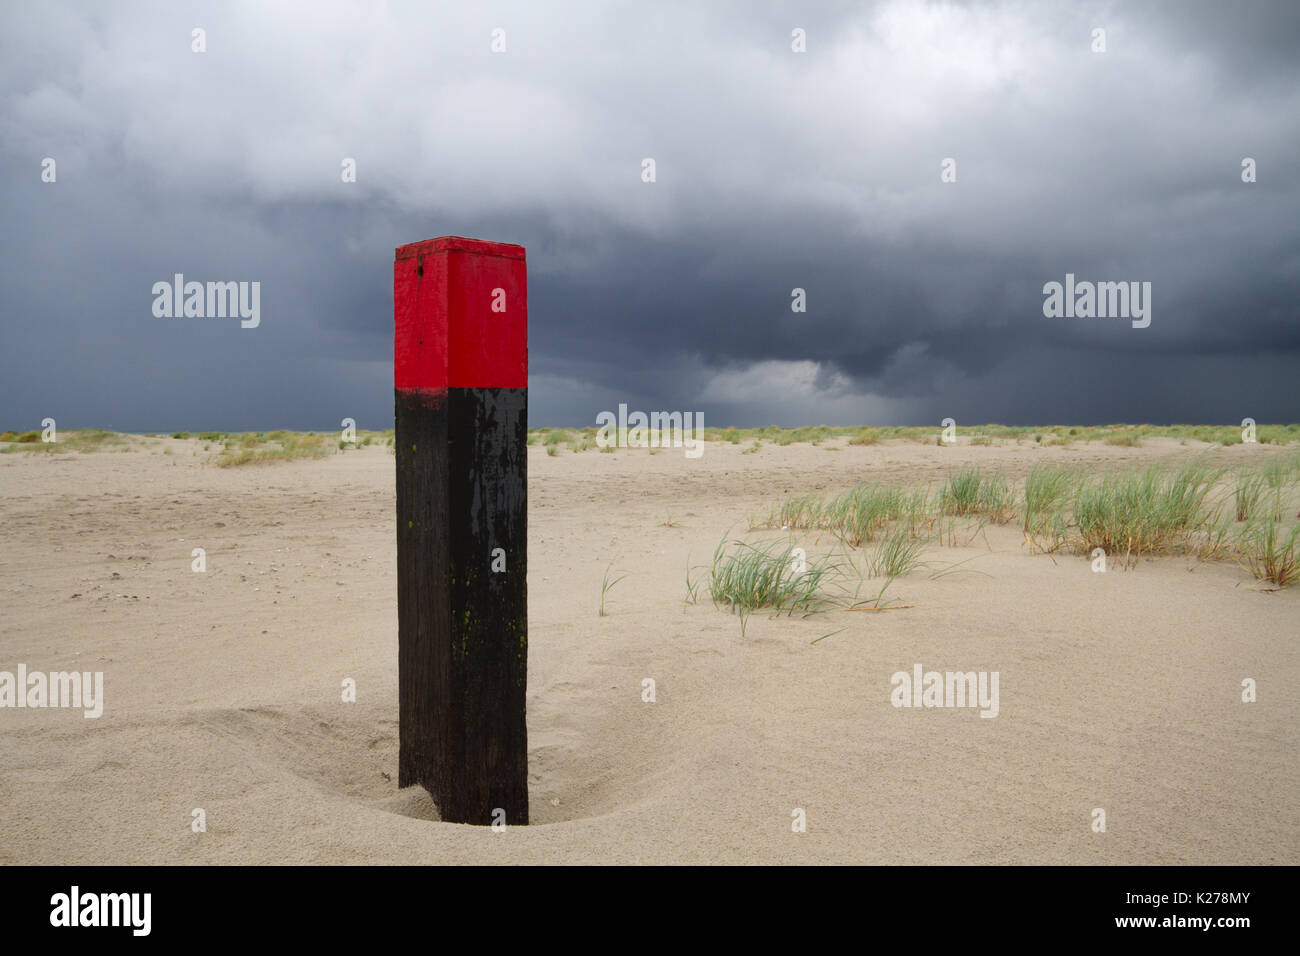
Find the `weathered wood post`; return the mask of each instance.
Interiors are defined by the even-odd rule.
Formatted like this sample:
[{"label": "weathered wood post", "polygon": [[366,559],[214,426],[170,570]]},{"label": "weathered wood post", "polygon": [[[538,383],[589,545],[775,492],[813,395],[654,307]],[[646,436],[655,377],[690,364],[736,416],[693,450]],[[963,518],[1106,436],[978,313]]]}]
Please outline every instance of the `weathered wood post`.
[{"label": "weathered wood post", "polygon": [[399,787],[421,784],[433,795],[443,821],[482,824],[528,822],[526,699],[527,622],[526,579],[527,308],[525,251],[521,246],[454,237],[443,237],[397,247],[394,271],[397,555],[399,646]]}]

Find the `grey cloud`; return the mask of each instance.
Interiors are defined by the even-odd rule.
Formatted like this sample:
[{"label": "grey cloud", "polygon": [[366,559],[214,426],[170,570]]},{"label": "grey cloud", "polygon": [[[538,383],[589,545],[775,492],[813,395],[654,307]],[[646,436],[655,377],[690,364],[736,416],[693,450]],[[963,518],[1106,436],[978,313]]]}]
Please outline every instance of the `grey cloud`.
[{"label": "grey cloud", "polygon": [[[524,243],[529,254],[534,423],[587,422],[617,402],[705,410],[712,424],[983,421],[1297,420],[1300,292],[1296,8],[1291,4],[987,4],[550,5],[152,4],[15,7],[0,34],[0,256],[0,427],[27,425],[57,408],[68,422],[131,428],[331,427],[346,414],[380,426],[391,419],[391,258],[395,245],[449,232]],[[152,318],[149,288],[177,271],[199,279],[261,280],[264,318],[258,330]],[[1153,282],[1152,327],[1042,317],[1042,283],[1078,278]],[[1107,28],[1108,53],[1088,52],[1091,27]],[[39,182],[41,157],[58,158],[58,183]],[[1259,183],[1240,182],[1241,157],[1259,161]],[[508,53],[489,53],[489,30],[506,28]],[[808,30],[808,54],[789,52],[792,27]],[[339,183],[341,158],[357,159],[359,182]],[[190,53],[190,28],[207,29],[208,53]],[[808,313],[790,313],[791,288],[807,289]],[[940,184],[939,163],[957,159],[958,183]],[[657,159],[658,182],[639,181],[644,156]]]}]

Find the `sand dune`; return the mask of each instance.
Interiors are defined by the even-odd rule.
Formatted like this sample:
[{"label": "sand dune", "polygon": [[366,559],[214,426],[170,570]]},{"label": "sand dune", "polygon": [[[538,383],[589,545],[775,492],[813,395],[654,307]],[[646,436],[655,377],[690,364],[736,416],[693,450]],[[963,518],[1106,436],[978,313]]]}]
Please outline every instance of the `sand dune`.
[{"label": "sand dune", "polygon": [[[441,823],[423,790],[398,790],[393,457],[378,445],[314,461],[217,469],[193,440],[133,439],[130,453],[0,455],[0,670],[104,671],[104,716],[92,720],[71,709],[0,709],[0,863],[423,863],[1300,863],[1300,658],[1300,586],[1269,592],[1236,564],[1173,556],[1141,561],[1134,570],[1092,574],[1085,557],[1028,555],[1017,526],[993,527],[964,548],[931,547],[926,560],[982,573],[904,576],[889,594],[914,607],[881,614],[834,611],[804,620],[755,615],[742,639],[737,619],[707,603],[684,607],[686,566],[705,563],[728,528],[738,534],[787,494],[846,488],[856,480],[934,482],[972,461],[1020,478],[1036,460],[1120,464],[1186,456],[1196,449],[1155,438],[1138,447],[1001,445],[764,446],[757,454],[715,443],[695,462],[675,451],[557,454],[530,447],[529,714],[532,826],[493,830]],[[895,708],[890,702],[892,673],[925,669],[1000,672],[1000,715],[982,720],[976,710]],[[1210,450],[1223,465],[1279,453],[1261,445]],[[610,564],[627,573],[597,617],[601,576]],[[1259,702],[1241,703],[1241,680],[1258,680]],[[193,547],[206,549],[207,572],[191,572]],[[1107,810],[1107,832],[1090,829],[1094,807]],[[793,809],[807,812],[807,833],[791,832]],[[656,703],[641,702],[644,677],[656,681]],[[343,679],[356,680],[357,702],[341,701]],[[191,832],[193,809],[204,809],[207,832]],[[833,544],[807,536],[810,553]]]}]

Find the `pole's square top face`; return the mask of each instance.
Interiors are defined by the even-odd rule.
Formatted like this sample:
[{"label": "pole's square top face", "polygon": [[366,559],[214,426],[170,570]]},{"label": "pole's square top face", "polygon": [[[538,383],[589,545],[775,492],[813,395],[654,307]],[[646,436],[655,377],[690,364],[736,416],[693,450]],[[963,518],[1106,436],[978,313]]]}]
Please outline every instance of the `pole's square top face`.
[{"label": "pole's square top face", "polygon": [[493,388],[527,388],[527,295],[525,249],[518,245],[447,236],[397,247],[394,266],[395,388],[402,389]]}]

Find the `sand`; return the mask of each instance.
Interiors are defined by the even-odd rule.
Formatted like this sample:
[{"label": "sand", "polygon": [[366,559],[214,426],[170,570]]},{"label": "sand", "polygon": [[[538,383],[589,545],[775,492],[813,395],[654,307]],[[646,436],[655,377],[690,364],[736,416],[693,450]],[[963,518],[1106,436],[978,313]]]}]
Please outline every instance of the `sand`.
[{"label": "sand", "polygon": [[[1095,575],[1084,557],[1029,555],[1017,527],[993,528],[963,548],[930,547],[932,571],[966,560],[969,573],[899,578],[887,595],[914,607],[877,614],[836,611],[803,620],[754,615],[742,639],[738,619],[707,603],[684,606],[686,566],[706,563],[727,528],[756,542],[781,535],[745,529],[787,493],[846,488],[856,480],[934,481],[972,461],[1021,477],[1036,460],[1130,463],[1185,456],[1205,446],[1148,438],[1141,447],[936,446],[897,441],[875,446],[710,446],[698,461],[677,450],[546,454],[530,447],[529,720],[532,825],[494,830],[442,823],[422,789],[397,789],[394,458],[379,446],[312,460],[222,470],[207,463],[198,441],[133,438],[128,453],[0,455],[0,670],[104,672],[104,714],[96,720],[69,709],[0,709],[0,862],[30,864],[503,863],[1300,864],[1300,660],[1300,586],[1269,592],[1237,564],[1170,556]],[[999,672],[1001,712],[891,706],[891,674],[927,669]],[[1212,450],[1224,465],[1277,452],[1261,445]],[[626,574],[599,618],[600,581],[609,564]],[[1242,703],[1242,679],[1258,681],[1258,702]],[[191,572],[193,547],[206,548],[207,572]],[[341,700],[343,679],[356,680],[356,703]],[[1093,808],[1105,808],[1106,833],[1093,832]],[[656,681],[656,702],[641,701],[645,677]],[[807,832],[792,832],[794,809],[806,812]],[[192,832],[194,809],[204,810],[206,832]],[[807,537],[810,555],[832,546]]]}]

